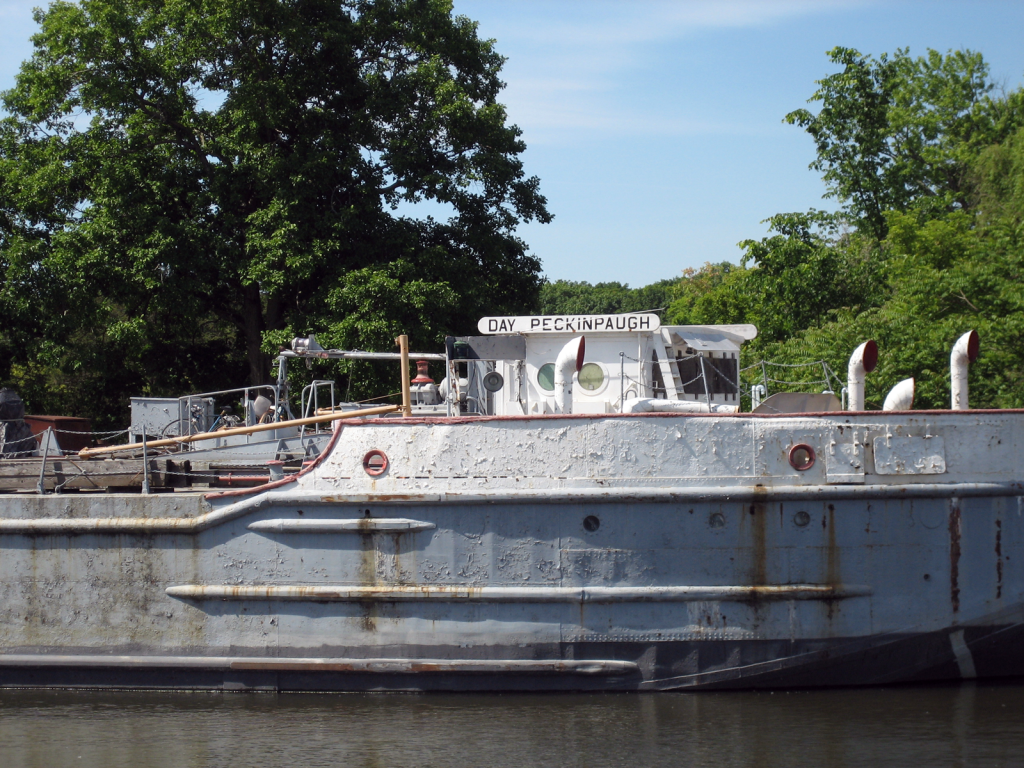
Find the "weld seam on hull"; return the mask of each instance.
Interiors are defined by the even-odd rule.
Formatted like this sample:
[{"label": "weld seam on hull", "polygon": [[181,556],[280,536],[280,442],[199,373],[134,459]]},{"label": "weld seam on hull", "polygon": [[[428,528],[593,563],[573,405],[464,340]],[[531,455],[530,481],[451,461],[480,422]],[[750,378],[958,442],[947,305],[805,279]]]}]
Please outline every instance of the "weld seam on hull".
[{"label": "weld seam on hull", "polygon": [[852,485],[761,486],[698,486],[647,488],[627,487],[564,487],[545,489],[498,489],[486,491],[409,494],[390,494],[386,493],[326,495],[321,492],[293,501],[275,501],[275,503],[354,504],[513,504],[537,501],[555,504],[645,502],[764,502],[813,499],[830,500],[949,498],[954,497],[1021,496],[1024,492],[1024,483],[902,483],[898,484]]},{"label": "weld seam on hull", "polygon": [[259,521],[249,524],[247,529],[262,533],[363,533],[386,532],[416,532],[436,529],[435,523],[404,518],[353,518],[349,519],[324,519],[318,520],[276,519]]},{"label": "weld seam on hull", "polygon": [[251,600],[335,602],[491,602],[558,603],[684,602],[711,601],[831,600],[872,595],[871,587],[863,585],[830,585],[798,584],[793,585],[737,586],[611,587],[444,587],[410,586],[376,587],[276,586],[183,585],[169,587],[164,591],[171,597],[193,600]]},{"label": "weld seam on hull", "polygon": [[192,517],[178,518],[70,518],[0,519],[0,534],[43,534],[64,535],[136,533],[141,534],[193,534],[271,506],[309,506],[359,504],[407,505],[500,504],[520,504],[538,501],[556,504],[689,503],[764,502],[811,500],[823,501],[846,500],[890,500],[930,498],[1024,496],[1024,483],[1010,483],[976,483],[839,486],[741,486],[666,488],[562,488],[520,490],[514,489],[467,493],[451,492],[411,494],[351,494],[334,496],[318,491],[269,492]]},{"label": "weld seam on hull", "polygon": [[395,674],[464,673],[492,674],[497,673],[529,674],[614,675],[638,673],[637,663],[627,661],[597,660],[488,660],[303,658],[168,656],[54,655],[11,654],[0,656],[0,667],[40,668],[47,667],[75,668],[210,669],[224,670],[341,672]]}]

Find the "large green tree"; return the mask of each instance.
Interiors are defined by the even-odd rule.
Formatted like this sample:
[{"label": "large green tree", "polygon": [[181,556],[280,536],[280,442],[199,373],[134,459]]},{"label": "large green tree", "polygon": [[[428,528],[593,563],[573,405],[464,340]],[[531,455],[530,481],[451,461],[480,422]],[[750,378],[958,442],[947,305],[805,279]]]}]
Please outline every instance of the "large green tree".
[{"label": "large green tree", "polygon": [[[77,3],[58,1],[36,14],[35,52],[2,100],[8,115],[0,124],[0,264],[4,272],[3,310],[10,359],[31,365],[56,365],[81,370],[142,356],[201,378],[201,366],[229,358],[232,342],[243,346],[249,381],[262,382],[269,376],[268,339],[325,329],[339,343],[380,344],[397,328],[378,322],[378,313],[390,313],[422,343],[437,342],[439,313],[447,316],[449,329],[468,327],[478,314],[520,310],[536,302],[540,266],[514,232],[520,221],[551,219],[535,178],[526,177],[520,156],[525,147],[498,100],[502,58],[446,0],[83,0]],[[150,390],[183,382],[162,380],[140,360]],[[436,217],[417,215],[416,204],[426,201]],[[46,336],[45,355],[27,340]]]},{"label": "large green tree", "polygon": [[915,204],[940,213],[971,205],[967,173],[969,159],[976,151],[1013,133],[1024,118],[1024,99],[1018,91],[1007,98],[991,98],[994,85],[988,76],[989,69],[979,52],[952,51],[945,55],[933,50],[918,58],[910,57],[906,48],[876,59],[850,48],[836,47],[829,52],[830,60],[843,69],[822,79],[810,100],[821,104],[816,114],[805,108],[788,113],[785,121],[804,127],[815,141],[817,155],[810,168],[822,172],[828,196],[840,200],[852,222],[881,240],[887,233],[886,210],[902,211]]}]

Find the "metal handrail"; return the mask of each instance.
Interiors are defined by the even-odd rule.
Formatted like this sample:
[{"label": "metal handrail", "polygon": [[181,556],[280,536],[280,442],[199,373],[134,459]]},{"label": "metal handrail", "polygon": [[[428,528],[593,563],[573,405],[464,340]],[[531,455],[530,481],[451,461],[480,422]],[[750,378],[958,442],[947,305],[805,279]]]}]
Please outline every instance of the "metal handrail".
[{"label": "metal handrail", "polygon": [[274,406],[272,419],[273,423],[279,422],[281,418],[278,408],[280,401],[280,390],[276,384],[264,384],[186,395],[178,398],[179,406],[179,425],[183,420],[180,415],[183,403],[188,413],[186,434],[190,436],[207,430],[211,425],[204,425],[200,428],[195,424],[191,414],[194,401],[219,396],[240,394],[244,403],[250,403],[254,398],[250,398],[250,392],[258,393],[262,390],[269,390],[273,395]]},{"label": "metal handrail", "polygon": [[[335,398],[335,380],[314,380],[302,390],[300,397],[300,418],[306,418],[320,413],[319,396],[319,389],[324,386],[329,386],[330,392],[330,408],[333,412],[336,403]],[[304,425],[300,430],[300,437],[304,435],[306,430]],[[309,395],[309,399],[307,404],[307,395]]]}]

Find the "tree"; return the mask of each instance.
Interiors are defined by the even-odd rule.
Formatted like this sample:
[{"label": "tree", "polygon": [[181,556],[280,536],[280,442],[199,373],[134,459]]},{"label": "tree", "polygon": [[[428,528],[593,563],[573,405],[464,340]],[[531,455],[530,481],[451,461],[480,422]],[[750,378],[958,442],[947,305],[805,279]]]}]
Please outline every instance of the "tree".
[{"label": "tree", "polygon": [[820,322],[829,311],[843,307],[864,307],[877,297],[877,260],[869,244],[843,231],[845,220],[842,215],[812,211],[808,213],[777,214],[768,220],[773,234],[758,241],[748,240],[739,244],[745,250],[742,265],[754,262],[758,266],[747,274],[747,290],[756,297],[751,306],[751,319],[759,328],[759,344],[780,340]]},{"label": "tree", "polygon": [[587,282],[564,281],[545,282],[541,288],[538,312],[545,315],[564,314],[596,314],[655,311],[664,309],[670,304],[677,281],[668,279],[635,289],[617,282],[591,284]]},{"label": "tree", "polygon": [[840,371],[854,346],[871,337],[880,347],[879,366],[867,380],[869,405],[880,406],[888,389],[901,379],[913,376],[916,381],[915,408],[949,408],[949,354],[952,344],[964,331],[977,330],[982,340],[982,355],[969,371],[972,407],[1024,407],[1024,222],[1024,133],[1023,129],[1003,143],[990,146],[969,163],[966,176],[975,198],[969,210],[953,210],[938,218],[916,210],[886,212],[889,235],[882,245],[888,255],[879,273],[883,301],[862,308],[830,308],[817,323],[766,347],[764,355],[779,362],[799,362],[823,358]]},{"label": "tree", "polygon": [[785,339],[827,319],[831,310],[843,307],[862,309],[879,301],[885,286],[879,286],[879,261],[876,247],[871,240],[845,230],[844,216],[816,211],[805,213],[778,214],[769,219],[771,234],[759,240],[746,240],[739,244],[745,253],[739,266],[728,263],[708,264],[698,271],[690,270],[676,290],[677,297],[669,309],[668,318],[671,323],[688,324],[751,323],[759,328],[759,336],[745,348],[755,352],[765,345]]},{"label": "tree", "polygon": [[845,205],[852,221],[880,240],[887,236],[886,210],[904,211],[915,202],[940,213],[971,205],[966,173],[969,158],[980,148],[1005,138],[1023,123],[1024,103],[1019,93],[1007,99],[992,99],[988,68],[981,55],[970,51],[951,51],[945,56],[931,49],[925,57],[912,59],[903,48],[890,57],[883,53],[877,60],[848,48],[836,47],[829,52],[830,60],[844,69],[817,82],[819,87],[809,101],[822,103],[817,115],[804,108],[787,114],[785,121],[804,127],[816,142],[817,156],[810,168],[823,172],[828,197],[836,198]]},{"label": "tree", "polygon": [[726,324],[755,322],[753,316],[755,299],[750,281],[750,270],[744,266],[738,266],[728,262],[722,262],[717,264],[706,263],[701,269],[684,269],[684,277],[676,289],[676,297],[669,307],[667,318],[671,324]]},{"label": "tree", "polygon": [[[0,237],[7,313],[14,316],[27,289],[41,319],[7,324],[45,334],[55,348],[48,361],[66,368],[92,364],[73,343],[74,334],[92,328],[106,346],[136,358],[151,353],[194,374],[237,341],[244,345],[249,381],[261,384],[269,375],[270,340],[339,322],[325,309],[331,305],[356,313],[343,319],[355,338],[383,343],[379,333],[358,331],[359,324],[377,322],[357,308],[402,315],[421,343],[437,343],[441,330],[420,331],[418,303],[428,294],[449,317],[448,331],[469,327],[481,313],[522,310],[537,299],[539,264],[514,232],[520,221],[551,220],[537,179],[525,175],[520,156],[525,146],[498,101],[502,58],[446,0],[176,0],[154,3],[137,0],[59,1],[36,13],[35,52],[3,99],[8,115],[0,125]],[[386,308],[357,297],[377,283],[352,276],[386,273],[394,282]],[[197,340],[196,325],[229,333],[207,339],[219,352],[187,360],[185,343]],[[413,216],[420,201],[432,202],[448,219]]]},{"label": "tree", "polygon": [[[824,172],[828,193],[845,204],[841,211],[779,214],[768,220],[772,230],[766,238],[743,241],[743,265],[710,265],[682,280],[667,319],[676,323],[748,322],[759,326],[759,337],[743,347],[746,364],[760,358],[787,365],[785,386],[822,387],[820,367],[800,365],[823,359],[835,371],[843,371],[854,347],[871,338],[880,345],[879,365],[867,380],[867,403],[880,408],[889,389],[904,377],[916,378],[916,408],[949,408],[949,348],[960,335],[974,328],[982,337],[982,356],[969,370],[972,407],[1024,407],[1024,172],[1024,89],[995,97],[981,55],[963,51],[912,59],[903,51],[874,60],[849,49],[836,48],[830,56],[845,69],[820,81],[814,99],[823,103],[818,115],[800,109],[786,118],[807,128],[817,143],[818,157],[812,167]],[[756,368],[747,383],[761,377]]]}]

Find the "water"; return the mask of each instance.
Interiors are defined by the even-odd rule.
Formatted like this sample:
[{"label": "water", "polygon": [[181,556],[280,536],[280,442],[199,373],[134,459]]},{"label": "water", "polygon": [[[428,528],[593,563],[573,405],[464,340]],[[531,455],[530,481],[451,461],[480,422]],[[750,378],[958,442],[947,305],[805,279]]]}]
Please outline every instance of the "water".
[{"label": "water", "polygon": [[1024,683],[821,691],[676,694],[530,695],[446,695],[368,694],[335,695],[156,693],[52,691],[0,691],[0,763],[4,768],[69,766],[150,768],[206,766],[352,766],[357,768],[456,766],[585,766],[790,767],[838,768],[848,766],[1024,766]]}]

